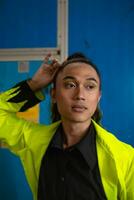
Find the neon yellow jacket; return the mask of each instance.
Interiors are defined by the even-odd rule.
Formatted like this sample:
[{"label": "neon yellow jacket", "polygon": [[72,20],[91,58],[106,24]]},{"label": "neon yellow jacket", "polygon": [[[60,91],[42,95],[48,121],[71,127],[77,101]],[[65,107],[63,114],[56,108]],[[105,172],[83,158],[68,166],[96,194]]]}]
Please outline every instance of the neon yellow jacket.
[{"label": "neon yellow jacket", "polygon": [[[5,92],[0,95],[0,140],[7,144],[7,147],[15,154],[19,157],[23,166],[27,180],[29,184],[33,195],[33,199],[36,200],[37,198],[37,194],[39,174],[40,167],[42,159],[51,139],[55,132],[57,128],[61,122],[57,122],[50,125],[45,125],[37,124],[21,119],[16,116],[16,112],[20,111],[23,106],[30,100],[30,94],[26,101],[24,96],[22,102],[12,102],[8,101],[8,100],[17,96],[22,93],[20,85]],[[97,134],[96,140],[98,160],[101,177],[106,196],[108,200],[134,200],[134,150],[131,146],[124,143],[120,141],[113,135],[104,129],[93,121]],[[41,93],[36,94],[37,98],[41,98]]]}]

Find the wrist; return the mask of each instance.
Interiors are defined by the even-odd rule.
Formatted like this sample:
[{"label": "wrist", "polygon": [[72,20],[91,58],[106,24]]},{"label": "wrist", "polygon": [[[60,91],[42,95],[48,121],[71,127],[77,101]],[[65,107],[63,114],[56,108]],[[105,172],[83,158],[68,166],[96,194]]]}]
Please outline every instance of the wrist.
[{"label": "wrist", "polygon": [[41,90],[42,89],[39,85],[37,81],[31,78],[32,79],[28,79],[27,82],[32,91],[36,92],[37,91]]}]

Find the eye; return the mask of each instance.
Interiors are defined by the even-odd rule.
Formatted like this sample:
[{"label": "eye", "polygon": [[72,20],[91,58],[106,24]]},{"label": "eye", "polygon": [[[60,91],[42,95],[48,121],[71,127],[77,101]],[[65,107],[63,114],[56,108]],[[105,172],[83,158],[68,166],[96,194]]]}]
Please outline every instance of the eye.
[{"label": "eye", "polygon": [[65,83],[65,88],[67,88],[67,89],[76,87],[76,84],[72,82],[69,82]]},{"label": "eye", "polygon": [[84,87],[88,90],[92,90],[97,86],[94,84],[88,84]]}]

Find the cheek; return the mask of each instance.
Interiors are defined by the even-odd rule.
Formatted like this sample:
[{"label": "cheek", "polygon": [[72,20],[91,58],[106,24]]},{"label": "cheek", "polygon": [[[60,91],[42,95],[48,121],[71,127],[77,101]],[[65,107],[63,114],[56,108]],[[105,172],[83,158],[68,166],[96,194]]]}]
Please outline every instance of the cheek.
[{"label": "cheek", "polygon": [[56,94],[56,98],[57,104],[62,106],[62,105],[66,104],[66,103],[68,99],[67,94],[66,93],[61,91],[57,91]]},{"label": "cheek", "polygon": [[56,93],[56,97],[57,101],[62,101],[60,100],[66,101],[71,98],[72,94],[73,93],[69,92],[63,88],[61,87],[63,86],[59,87],[60,89],[57,88]]},{"label": "cheek", "polygon": [[58,93],[56,97],[56,101],[58,110],[60,114],[60,115],[64,115],[63,114],[68,112],[69,108],[69,104],[70,105],[67,97],[65,97],[67,96],[59,93]]},{"label": "cheek", "polygon": [[88,101],[91,101],[95,103],[99,101],[100,97],[100,92],[98,92],[90,94],[88,99],[90,100]]},{"label": "cheek", "polygon": [[88,109],[89,107],[89,113],[91,117],[95,112],[97,108],[99,100],[99,97],[101,96],[97,95],[91,95],[93,96],[89,98],[89,102],[88,107],[89,105]]}]

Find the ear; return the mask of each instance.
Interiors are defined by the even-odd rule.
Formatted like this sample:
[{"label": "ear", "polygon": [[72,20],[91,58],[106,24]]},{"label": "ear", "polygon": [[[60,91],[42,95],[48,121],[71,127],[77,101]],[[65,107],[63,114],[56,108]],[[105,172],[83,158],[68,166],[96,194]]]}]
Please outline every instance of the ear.
[{"label": "ear", "polygon": [[56,92],[55,88],[52,88],[50,92],[51,97],[52,101],[52,103],[56,103]]}]

